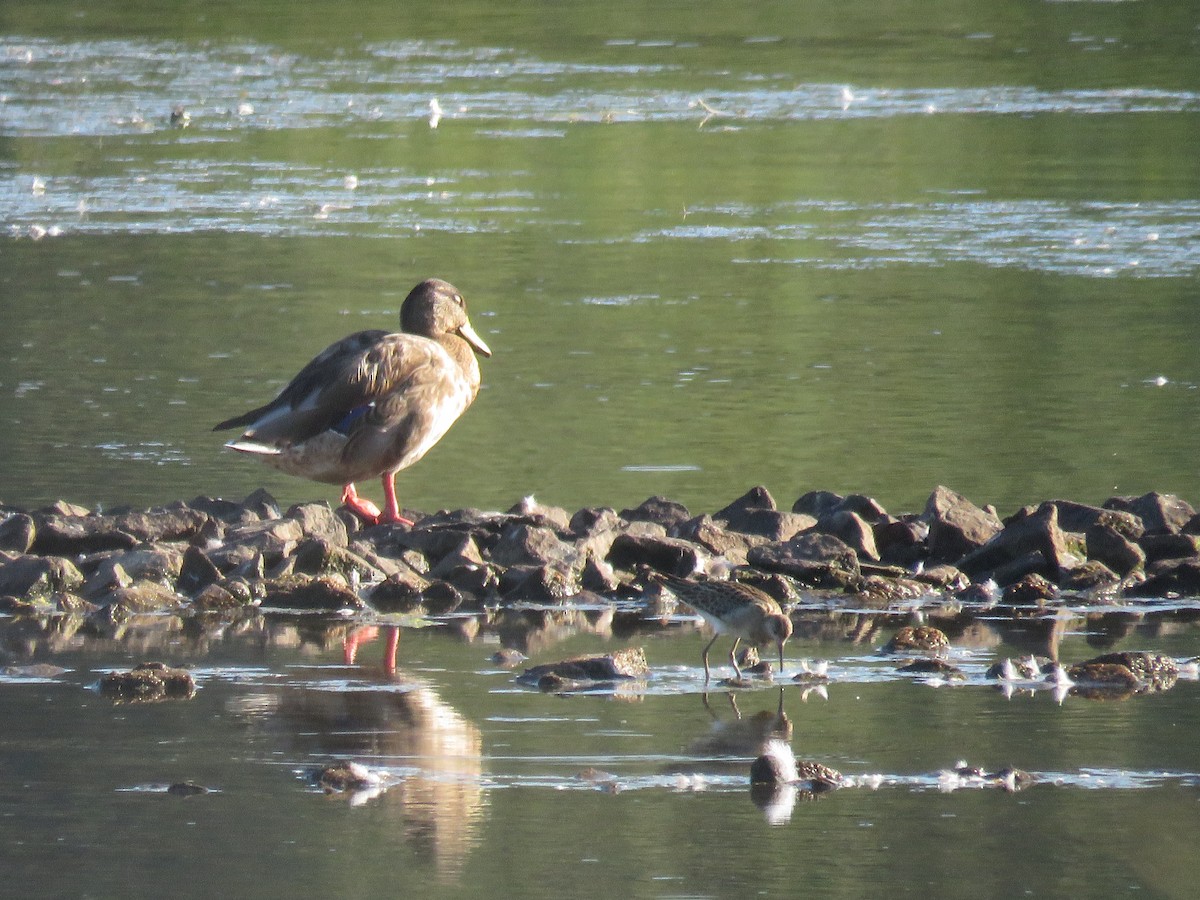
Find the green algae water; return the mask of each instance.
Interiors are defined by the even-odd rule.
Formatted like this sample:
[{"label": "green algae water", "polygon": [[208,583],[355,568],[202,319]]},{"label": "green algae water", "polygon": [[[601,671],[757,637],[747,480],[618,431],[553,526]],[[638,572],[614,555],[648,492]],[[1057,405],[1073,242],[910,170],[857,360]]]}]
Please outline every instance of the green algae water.
[{"label": "green algae water", "polygon": [[[96,508],[157,504],[201,494],[239,498],[264,485],[283,502],[337,498],[336,489],[294,480],[222,451],[211,425],[270,397],[312,354],[351,330],[392,326],[407,290],[430,275],[455,283],[492,350],[478,401],[425,460],[397,480],[409,508],[507,508],[529,493],[555,506],[632,506],[657,493],[710,513],[759,483],[785,504],[812,488],[871,494],[893,512],[918,510],[937,483],[1007,512],[1032,501],[1169,491],[1198,503],[1200,180],[1194,149],[1200,106],[1200,7],[1193,3],[759,4],[334,4],[7,3],[0,16],[0,502],[32,507],[62,498]],[[715,740],[778,708],[774,690],[705,703],[695,690],[553,698],[516,688],[483,647],[435,630],[404,632],[399,680],[344,667],[340,647],[297,629],[259,641],[144,635],[96,644],[75,633],[42,644],[7,619],[1,662],[53,661],[72,670],[61,678],[0,680],[0,843],[10,896],[363,896],[387,891],[445,896],[1006,896],[1189,897],[1199,873],[1188,838],[1196,819],[1195,683],[1113,704],[858,677],[830,684],[827,698],[786,689],[794,750],[864,780],[772,823],[748,795],[746,745]],[[193,702],[112,707],[89,690],[102,672],[149,655],[197,666],[201,687]],[[297,773],[333,755],[382,765],[396,780],[377,798],[324,797]],[[938,773],[961,758],[983,766],[1019,765],[1042,778],[1031,791],[942,790]],[[1194,657],[1197,644],[1182,613],[1130,637],[1141,648]],[[650,650],[657,678],[698,663],[701,636],[664,638]],[[789,657],[852,658],[870,651],[835,641],[789,645]],[[611,647],[610,639],[574,633],[545,647],[551,657]],[[158,788],[190,778],[217,790],[183,799]],[[616,775],[616,788],[577,777],[592,767]]]}]

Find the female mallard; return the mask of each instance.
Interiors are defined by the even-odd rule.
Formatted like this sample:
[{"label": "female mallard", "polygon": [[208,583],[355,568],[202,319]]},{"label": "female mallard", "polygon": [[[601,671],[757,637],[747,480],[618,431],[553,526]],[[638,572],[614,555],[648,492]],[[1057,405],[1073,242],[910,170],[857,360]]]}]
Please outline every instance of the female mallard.
[{"label": "female mallard", "polygon": [[[413,523],[400,515],[394,481],[396,472],[418,462],[472,403],[480,387],[480,370],[474,352],[490,356],[490,349],[471,327],[462,295],[446,281],[431,278],[414,287],[401,306],[401,333],[373,329],[352,334],[328,347],[307,364],[270,403],[216,425],[214,431],[249,425],[239,439],[228,442],[225,447],[255,455],[280,470],[320,482],[344,485],[341,502],[369,523]],[[380,475],[386,500],[383,512],[356,492],[355,481]]]}]

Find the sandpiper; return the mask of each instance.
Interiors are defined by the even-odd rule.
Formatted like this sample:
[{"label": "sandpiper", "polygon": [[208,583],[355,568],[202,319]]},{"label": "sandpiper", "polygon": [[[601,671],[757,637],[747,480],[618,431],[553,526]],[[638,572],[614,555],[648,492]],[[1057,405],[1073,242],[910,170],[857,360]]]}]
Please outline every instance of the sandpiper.
[{"label": "sandpiper", "polygon": [[780,673],[783,669],[783,646],[792,633],[792,622],[783,612],[777,601],[758,588],[735,581],[714,581],[692,582],[674,576],[658,575],[658,580],[669,588],[681,601],[694,609],[715,631],[714,638],[704,647],[703,656],[706,684],[710,679],[709,650],[721,634],[732,634],[735,638],[730,653],[730,661],[738,680],[743,678],[736,659],[736,652],[742,638],[756,645],[776,643],[779,653]]}]

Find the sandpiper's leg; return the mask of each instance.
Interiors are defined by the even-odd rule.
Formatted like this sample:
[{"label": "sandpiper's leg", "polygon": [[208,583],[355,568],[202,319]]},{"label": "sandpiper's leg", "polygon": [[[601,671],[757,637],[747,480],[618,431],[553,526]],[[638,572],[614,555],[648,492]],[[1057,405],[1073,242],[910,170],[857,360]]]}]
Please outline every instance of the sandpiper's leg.
[{"label": "sandpiper's leg", "polygon": [[708,656],[710,649],[720,635],[717,632],[709,643],[705,647],[703,653],[703,660],[705,672],[705,683],[707,684],[710,679],[710,670]]},{"label": "sandpiper's leg", "polygon": [[341,499],[343,504],[350,510],[369,524],[377,524],[380,516],[380,511],[370,500],[359,497],[354,483],[347,483],[344,488]]},{"label": "sandpiper's leg", "polygon": [[385,508],[379,518],[379,523],[399,524],[413,526],[414,522],[400,515],[398,501],[396,495],[394,480],[395,472],[384,473],[381,479],[385,497]]},{"label": "sandpiper's leg", "polygon": [[738,680],[742,680],[742,675],[736,659],[736,652],[741,640],[740,636],[735,639],[730,651],[730,660]]}]

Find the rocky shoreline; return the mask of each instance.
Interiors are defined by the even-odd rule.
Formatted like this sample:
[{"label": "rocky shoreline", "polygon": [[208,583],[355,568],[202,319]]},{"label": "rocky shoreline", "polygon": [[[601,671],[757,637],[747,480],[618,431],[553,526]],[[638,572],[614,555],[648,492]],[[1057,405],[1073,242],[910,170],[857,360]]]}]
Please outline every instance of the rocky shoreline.
[{"label": "rocky shoreline", "polygon": [[921,513],[892,515],[870,497],[813,491],[782,511],[766,488],[756,487],[715,513],[694,515],[680,503],[656,496],[631,509],[586,508],[573,513],[526,499],[504,513],[467,509],[426,515],[406,510],[416,525],[363,527],[353,515],[316,502],[283,509],[262,489],[241,502],[202,497],[157,508],[94,513],[63,501],[33,512],[5,507],[0,525],[0,611],[11,613],[72,613],[112,622],[131,614],[167,611],[209,613],[256,606],[281,610],[411,612],[439,615],[523,604],[568,604],[616,599],[657,602],[658,589],[647,576],[652,570],[682,576],[735,577],[752,582],[786,605],[806,596],[859,607],[903,600],[1039,607],[1077,599],[1096,604],[1200,595],[1200,518],[1189,503],[1170,493],[1111,498],[1100,507],[1058,499],[1023,508],[1005,519],[945,487],[935,488]]}]

